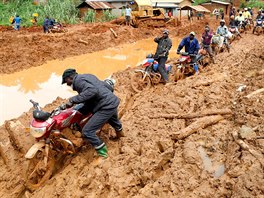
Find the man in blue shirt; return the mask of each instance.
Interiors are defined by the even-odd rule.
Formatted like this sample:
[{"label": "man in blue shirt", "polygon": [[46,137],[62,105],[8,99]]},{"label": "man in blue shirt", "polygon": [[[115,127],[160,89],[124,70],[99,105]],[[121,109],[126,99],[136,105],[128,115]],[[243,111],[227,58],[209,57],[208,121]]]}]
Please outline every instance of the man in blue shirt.
[{"label": "man in blue shirt", "polygon": [[21,17],[20,19],[19,15],[15,15],[17,16],[14,18],[14,24],[15,22],[14,28],[15,30],[19,30],[20,29]]},{"label": "man in blue shirt", "polygon": [[177,54],[180,54],[181,49],[184,47],[185,47],[185,52],[187,52],[191,55],[192,63],[195,63],[194,66],[195,71],[198,73],[198,65],[196,64],[198,57],[197,55],[200,48],[199,42],[198,41],[195,37],[195,32],[190,32],[190,35],[184,38],[179,45],[177,50]]}]

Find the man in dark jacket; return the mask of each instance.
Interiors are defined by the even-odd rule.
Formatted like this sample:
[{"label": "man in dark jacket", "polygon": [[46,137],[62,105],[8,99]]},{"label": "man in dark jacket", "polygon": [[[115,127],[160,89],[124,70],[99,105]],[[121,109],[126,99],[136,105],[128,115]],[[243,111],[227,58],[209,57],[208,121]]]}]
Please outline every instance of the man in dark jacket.
[{"label": "man in dark jacket", "polygon": [[165,68],[165,64],[168,58],[169,52],[172,46],[172,42],[170,38],[168,36],[169,32],[168,30],[164,30],[163,32],[163,36],[159,37],[157,37],[153,40],[158,44],[155,55],[154,56],[155,60],[157,60],[159,64],[158,69],[158,70],[162,77],[164,81],[164,83],[167,83],[169,81],[168,76],[168,75]]},{"label": "man in dark jacket", "polygon": [[78,74],[75,69],[66,69],[62,76],[62,84],[67,83],[68,86],[72,86],[73,90],[78,92],[78,95],[70,98],[66,105],[68,108],[73,106],[74,104],[78,104],[83,103],[84,107],[80,109],[80,113],[86,114],[89,112],[93,113],[93,114],[89,121],[85,125],[82,130],[83,137],[90,142],[97,152],[99,156],[106,158],[108,157],[107,153],[107,149],[105,143],[101,140],[100,140],[96,134],[96,131],[100,129],[105,123],[109,123],[116,131],[117,138],[123,137],[124,135],[122,131],[122,125],[118,117],[117,109],[119,104],[119,99],[113,93],[106,85],[104,81],[100,81],[97,77],[91,74]]},{"label": "man in dark jacket", "polygon": [[49,31],[49,18],[47,15],[45,19],[44,18],[43,27],[44,33],[48,33]]}]

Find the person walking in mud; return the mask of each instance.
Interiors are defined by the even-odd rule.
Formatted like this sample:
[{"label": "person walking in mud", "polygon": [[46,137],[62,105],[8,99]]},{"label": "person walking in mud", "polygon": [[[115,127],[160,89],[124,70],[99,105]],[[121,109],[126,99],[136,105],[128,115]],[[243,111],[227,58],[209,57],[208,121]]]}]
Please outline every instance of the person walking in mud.
[{"label": "person walking in mud", "polygon": [[44,33],[49,33],[49,18],[47,15],[46,18],[44,20],[43,27]]},{"label": "person walking in mud", "polygon": [[67,85],[72,87],[73,90],[78,92],[78,95],[70,98],[66,104],[66,107],[69,108],[76,104],[84,103],[84,106],[79,110],[82,114],[86,114],[90,112],[93,114],[92,116],[82,129],[82,134],[84,139],[90,143],[95,149],[99,157],[108,158],[107,149],[105,143],[95,134],[105,123],[109,123],[116,131],[116,139],[119,139],[120,137],[124,137],[124,133],[122,131],[122,125],[118,117],[117,109],[120,102],[118,98],[112,91],[104,81],[100,81],[97,77],[91,74],[78,74],[75,69],[66,69],[62,76],[62,84],[66,83]]},{"label": "person walking in mud", "polygon": [[201,42],[203,49],[205,49],[208,53],[213,63],[215,63],[215,60],[213,52],[211,46],[213,34],[214,33],[210,32],[210,29],[208,25],[206,27],[205,25],[205,30],[203,34],[202,35]]},{"label": "person walking in mud", "polygon": [[155,55],[154,54],[154,59],[158,61],[159,64],[158,69],[158,70],[162,77],[164,81],[164,85],[165,84],[169,82],[168,75],[165,68],[165,64],[168,58],[169,52],[172,46],[172,42],[168,35],[169,35],[169,31],[164,29],[163,34],[161,37],[157,37],[153,40],[158,44]]},{"label": "person walking in mud", "polygon": [[125,11],[125,17],[126,25],[129,26],[130,26],[131,15],[131,11],[132,11],[129,5],[127,5]]},{"label": "person walking in mud", "polygon": [[16,15],[15,19],[14,17],[14,29],[19,31],[20,29],[21,17],[20,19],[19,15]]}]

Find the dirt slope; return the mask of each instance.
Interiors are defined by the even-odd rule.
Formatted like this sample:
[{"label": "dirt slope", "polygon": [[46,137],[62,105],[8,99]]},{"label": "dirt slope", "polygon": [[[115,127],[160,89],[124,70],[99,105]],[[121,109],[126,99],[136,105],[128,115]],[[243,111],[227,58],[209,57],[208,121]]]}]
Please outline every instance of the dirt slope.
[{"label": "dirt slope", "polygon": [[[133,70],[129,69],[114,75],[118,81],[116,93],[122,100],[120,110],[127,106],[122,120],[126,137],[117,142],[109,141],[107,134],[101,134],[102,138],[106,140],[110,156],[102,165],[94,167],[91,163],[95,156],[94,152],[90,147],[84,148],[77,155],[65,160],[64,164],[48,182],[44,187],[32,193],[25,191],[23,177],[25,166],[23,155],[33,142],[29,134],[23,133],[23,128],[28,125],[31,112],[26,113],[16,120],[10,121],[0,128],[1,155],[0,162],[0,197],[7,197],[146,197],[262,197],[264,193],[264,164],[263,160],[264,148],[263,132],[264,126],[264,92],[260,93],[248,98],[246,96],[254,91],[264,87],[264,43],[263,36],[256,36],[247,34],[239,41],[232,44],[231,54],[223,53],[218,55],[216,64],[208,66],[199,76],[193,76],[180,81],[174,85],[160,85],[143,93],[135,94],[130,90],[129,79]],[[210,126],[201,128],[195,133],[184,139],[178,141],[172,140],[172,134],[192,124],[200,118],[188,119],[167,119],[160,113],[182,115],[211,110],[228,109],[232,110],[233,114]],[[235,132],[239,132],[242,124],[255,129],[245,134],[252,137],[247,139],[236,138]],[[61,103],[62,99],[58,99],[45,109],[50,110]],[[239,85],[247,85],[242,91],[238,91]],[[263,139],[257,139],[260,135]]]},{"label": "dirt slope", "polygon": [[[105,49],[110,47],[114,47],[123,43],[131,43],[144,38],[154,37],[161,34],[161,30],[165,28],[156,29],[152,27],[135,28],[117,25],[109,23],[96,23],[98,24],[68,26],[69,32],[57,34],[43,34],[41,28],[37,28],[25,29],[19,32],[16,32],[11,30],[2,32],[0,36],[0,74],[11,73],[43,64],[47,61],[57,59],[62,59],[66,57],[89,53]],[[212,27],[216,27],[215,20],[209,19],[191,25],[189,22],[183,21],[183,25],[179,27],[170,26],[165,27],[171,30],[171,36],[181,35],[182,36],[188,34],[190,31],[197,30],[197,33],[201,33],[205,24],[209,23]],[[110,30],[111,27],[117,34],[118,36],[116,39]]]}]

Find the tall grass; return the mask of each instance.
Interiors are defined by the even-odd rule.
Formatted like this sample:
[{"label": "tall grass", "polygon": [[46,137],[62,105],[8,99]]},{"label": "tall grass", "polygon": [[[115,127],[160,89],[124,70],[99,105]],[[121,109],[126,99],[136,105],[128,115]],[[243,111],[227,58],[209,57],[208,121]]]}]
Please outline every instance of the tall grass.
[{"label": "tall grass", "polygon": [[54,0],[49,0],[47,4],[43,5],[34,5],[32,4],[32,0],[14,0],[6,4],[0,3],[0,25],[10,25],[9,19],[11,16],[15,16],[17,13],[21,18],[21,25],[24,26],[30,26],[32,25],[31,21],[33,12],[34,13],[38,13],[39,14],[38,21],[38,25],[41,25],[43,23],[45,16],[48,16],[53,18],[57,21],[64,23],[74,24],[78,22],[79,21],[78,14],[78,9],[76,9],[76,0],[66,0],[62,1]]},{"label": "tall grass", "polygon": [[87,23],[88,22],[95,22],[96,20],[96,12],[94,10],[88,9],[88,10],[83,18],[83,21]]},{"label": "tall grass", "polygon": [[103,15],[101,19],[103,22],[108,21],[110,21],[116,18],[116,16],[112,14],[109,10],[105,10],[104,12],[103,10]]}]

